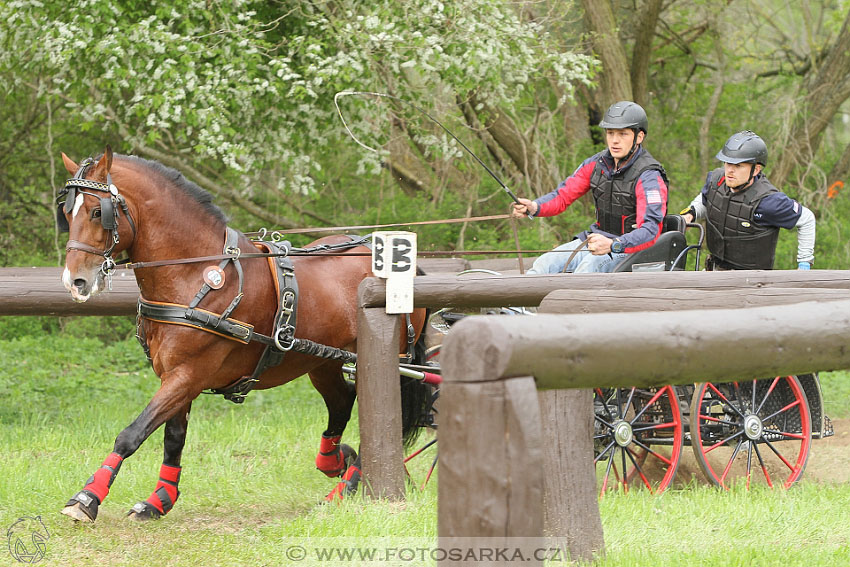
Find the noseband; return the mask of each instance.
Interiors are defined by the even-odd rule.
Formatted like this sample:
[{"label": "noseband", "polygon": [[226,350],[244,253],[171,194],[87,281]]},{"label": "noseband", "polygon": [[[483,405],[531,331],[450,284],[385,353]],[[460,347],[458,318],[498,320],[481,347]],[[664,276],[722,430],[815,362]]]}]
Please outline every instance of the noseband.
[{"label": "noseband", "polygon": [[[117,187],[112,183],[111,175],[107,172],[107,183],[84,179],[89,168],[95,163],[92,158],[88,158],[81,163],[73,178],[67,180],[56,201],[57,205],[57,224],[60,232],[69,232],[70,227],[64,214],[72,212],[77,194],[88,195],[99,199],[101,224],[104,229],[110,233],[111,245],[102,251],[88,244],[73,240],[69,240],[66,246],[66,253],[72,250],[76,250],[104,257],[100,271],[108,281],[116,265],[111,253],[120,241],[119,234],[119,206],[124,212],[130,225],[134,239],[136,234],[136,228],[124,198],[119,193]],[[107,194],[105,196],[98,195],[90,191]]]}]

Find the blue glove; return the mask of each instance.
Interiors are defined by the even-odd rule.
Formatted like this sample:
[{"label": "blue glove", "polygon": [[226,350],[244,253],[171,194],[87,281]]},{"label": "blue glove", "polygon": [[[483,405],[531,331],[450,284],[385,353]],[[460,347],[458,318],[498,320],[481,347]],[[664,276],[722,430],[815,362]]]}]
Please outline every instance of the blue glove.
[{"label": "blue glove", "polygon": [[811,270],[811,264],[810,262],[802,261],[803,262],[798,262],[798,270]]}]

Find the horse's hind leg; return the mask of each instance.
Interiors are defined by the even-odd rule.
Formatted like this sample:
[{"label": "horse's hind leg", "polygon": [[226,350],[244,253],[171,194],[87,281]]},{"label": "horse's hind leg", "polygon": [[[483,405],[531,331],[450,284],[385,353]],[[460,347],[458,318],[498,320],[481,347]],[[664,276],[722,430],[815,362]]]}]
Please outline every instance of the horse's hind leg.
[{"label": "horse's hind leg", "polygon": [[316,458],[316,467],[330,477],[335,477],[341,475],[356,455],[353,449],[346,445],[340,443],[342,434],[350,418],[355,398],[355,388],[344,379],[340,363],[331,363],[315,369],[309,373],[312,384],[324,399],[328,412],[328,426],[322,436],[319,452]]},{"label": "horse's hind leg", "polygon": [[177,414],[166,422],[164,436],[164,456],[160,471],[159,480],[152,494],[144,501],[136,503],[127,514],[131,519],[140,520],[158,519],[169,512],[179,497],[178,485],[182,468],[180,463],[187,432],[190,405],[180,410]]},{"label": "horse's hind leg", "polygon": [[98,508],[106,497],[124,459],[132,455],[150,435],[161,425],[182,410],[187,411],[192,399],[198,395],[189,392],[184,382],[178,379],[166,380],[163,376],[163,384],[143,412],[126,428],[116,438],[113,451],[106,459],[99,470],[89,479],[83,489],[73,496],[63,509],[62,513],[76,520],[94,523],[98,513]]}]

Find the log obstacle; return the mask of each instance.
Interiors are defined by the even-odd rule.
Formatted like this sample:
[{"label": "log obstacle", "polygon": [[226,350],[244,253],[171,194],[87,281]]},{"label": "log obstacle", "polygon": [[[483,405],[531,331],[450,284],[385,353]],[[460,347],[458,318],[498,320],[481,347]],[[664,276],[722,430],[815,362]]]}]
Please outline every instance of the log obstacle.
[{"label": "log obstacle", "polygon": [[[767,376],[847,368],[850,363],[850,301],[840,300],[776,306],[653,313],[650,318],[646,312],[468,318],[456,324],[443,343],[441,359],[444,380],[441,396],[440,449],[441,461],[438,514],[440,547],[498,541],[507,546],[544,541],[544,494],[545,476],[543,450],[545,440],[536,389],[650,386],[691,383],[699,380],[755,379]],[[610,329],[634,338],[612,344]],[[543,564],[532,557],[526,564]],[[747,340],[729,341],[730,336]],[[622,370],[628,360],[628,373]]]},{"label": "log obstacle", "polygon": [[[663,293],[675,297],[677,290],[696,290],[704,293],[700,301],[705,302],[711,293],[717,292],[718,302],[729,296],[740,295],[739,306],[760,302],[773,305],[815,298],[840,297],[850,290],[850,271],[815,270],[811,271],[753,271],[538,275],[534,276],[471,274],[461,276],[444,274],[419,276],[414,279],[414,306],[434,309],[450,306],[462,310],[499,306],[538,306],[550,291],[565,289],[584,298],[583,303],[593,303],[593,294],[608,293],[619,300],[631,293],[642,294],[642,290],[663,288]],[[390,498],[404,498],[405,478],[398,468],[387,462],[403,462],[403,450],[394,431],[384,426],[387,420],[396,420],[390,414],[400,396],[397,380],[389,384],[385,369],[394,368],[397,363],[395,354],[368,339],[369,336],[390,336],[383,330],[397,325],[397,318],[384,314],[386,286],[383,279],[367,278],[359,285],[358,296],[359,308],[371,314],[360,314],[357,320],[369,325],[357,331],[361,341],[358,346],[359,357],[368,349],[378,349],[369,354],[370,366],[358,368],[357,381],[361,438],[362,471],[372,495]],[[692,305],[696,298],[677,300],[678,305]],[[373,409],[380,412],[380,420],[371,415]],[[372,399],[364,408],[361,400]]]},{"label": "log obstacle", "polygon": [[[442,273],[416,277],[414,284],[415,306],[437,308],[451,306],[470,308],[498,306],[537,306],[546,294],[556,289],[605,291],[612,290],[632,290],[644,288],[687,289],[702,289],[708,291],[731,291],[742,288],[827,288],[850,289],[850,272],[835,270],[807,271],[666,272],[662,273],[581,274],[538,276],[471,274],[459,276]],[[0,315],[46,315],[69,316],[134,315],[139,291],[133,274],[126,271],[115,272],[112,291],[100,294],[84,303],[74,303],[61,283],[62,268],[38,267],[34,268],[0,268]],[[385,286],[382,280],[368,277],[359,301],[363,307],[380,307],[384,305]],[[442,261],[433,265],[448,270],[466,267],[468,263]],[[427,258],[420,261],[428,270]],[[477,260],[470,264],[477,267]]]}]

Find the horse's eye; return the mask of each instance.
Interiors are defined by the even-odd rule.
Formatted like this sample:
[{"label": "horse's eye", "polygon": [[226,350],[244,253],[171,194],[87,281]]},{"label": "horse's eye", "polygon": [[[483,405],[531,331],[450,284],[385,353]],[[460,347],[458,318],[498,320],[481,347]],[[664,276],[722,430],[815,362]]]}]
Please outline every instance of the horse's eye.
[{"label": "horse's eye", "polygon": [[96,208],[92,210],[91,215],[91,220],[96,219],[101,217],[101,210],[100,208]]}]

